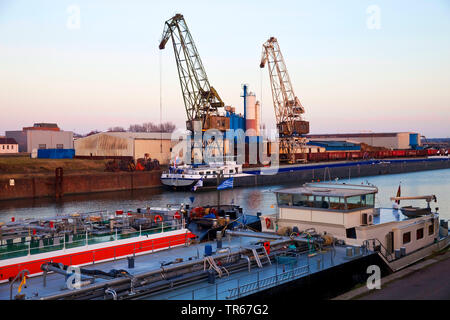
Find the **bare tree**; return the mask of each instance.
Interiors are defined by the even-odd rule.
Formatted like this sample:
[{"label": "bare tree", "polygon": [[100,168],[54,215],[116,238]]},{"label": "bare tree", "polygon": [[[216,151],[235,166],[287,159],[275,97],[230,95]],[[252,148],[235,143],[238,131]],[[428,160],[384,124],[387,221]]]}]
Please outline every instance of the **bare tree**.
[{"label": "bare tree", "polygon": [[108,128],[108,130],[106,131],[111,132],[126,132],[126,131],[123,127],[117,126],[113,127]]},{"label": "bare tree", "polygon": [[138,124],[130,125],[128,131],[133,132],[165,132],[170,133],[174,131],[176,127],[172,122],[167,122],[160,124],[155,124],[151,122],[146,122],[141,125]]}]

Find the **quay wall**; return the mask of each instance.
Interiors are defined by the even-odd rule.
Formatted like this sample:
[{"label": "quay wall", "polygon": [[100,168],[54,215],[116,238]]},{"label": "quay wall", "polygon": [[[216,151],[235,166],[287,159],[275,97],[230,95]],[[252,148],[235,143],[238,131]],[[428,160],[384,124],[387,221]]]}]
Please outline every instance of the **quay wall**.
[{"label": "quay wall", "polygon": [[[58,182],[58,178],[54,176],[33,176],[14,179],[14,185],[10,185],[9,178],[0,179],[0,200],[5,200],[33,198],[61,196],[75,194],[83,194],[99,192],[130,190],[161,187],[160,177],[161,170],[142,172],[109,172],[92,174],[64,175]],[[251,176],[234,178],[234,187],[248,187],[260,185],[291,183],[295,182],[301,184],[307,182],[350,178],[402,173],[450,168],[450,159],[416,159],[381,161],[377,160],[365,161],[325,163],[314,165],[305,165],[283,166],[274,174],[260,174],[258,170],[245,172],[255,174]]]},{"label": "quay wall", "polygon": [[158,187],[161,185],[160,179],[161,173],[160,169],[155,171],[139,172],[122,172],[112,173],[108,172],[95,174],[77,175],[64,175],[58,188],[58,179],[54,176],[39,176],[20,178],[14,179],[14,185],[10,185],[9,179],[0,179],[0,200],[48,197],[56,197],[60,191],[60,196],[75,194],[80,194],[111,191],[130,190]]},{"label": "quay wall", "polygon": [[264,185],[290,183],[296,182],[300,184],[317,180],[324,181],[333,180],[337,178],[342,179],[390,174],[396,174],[421,171],[443,169],[450,168],[450,159],[429,159],[425,159],[378,161],[380,160],[366,161],[360,161],[341,163],[331,163],[305,166],[281,167],[276,174],[258,174],[258,171],[247,171],[247,173],[257,173],[253,176],[241,177],[235,179],[234,186],[245,187],[260,185]]}]

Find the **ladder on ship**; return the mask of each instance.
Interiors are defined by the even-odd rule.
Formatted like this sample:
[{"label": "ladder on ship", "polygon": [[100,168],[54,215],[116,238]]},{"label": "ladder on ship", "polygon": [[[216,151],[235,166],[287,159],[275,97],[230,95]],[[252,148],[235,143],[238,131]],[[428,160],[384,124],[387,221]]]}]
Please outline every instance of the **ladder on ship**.
[{"label": "ladder on ship", "polygon": [[251,251],[252,251],[253,255],[255,258],[255,260],[259,268],[263,268],[263,264],[261,260],[261,255],[264,259],[265,257],[270,265],[271,265],[271,261],[269,256],[264,246],[253,246],[251,247],[247,247],[245,248]]}]

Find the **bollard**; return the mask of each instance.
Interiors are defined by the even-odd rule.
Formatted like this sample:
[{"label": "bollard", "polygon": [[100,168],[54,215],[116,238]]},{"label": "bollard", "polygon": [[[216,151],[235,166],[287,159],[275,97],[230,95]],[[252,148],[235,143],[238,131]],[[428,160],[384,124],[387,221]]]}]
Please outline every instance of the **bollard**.
[{"label": "bollard", "polygon": [[128,261],[128,267],[129,269],[133,269],[135,264],[135,260],[133,256],[129,257],[127,257]]}]

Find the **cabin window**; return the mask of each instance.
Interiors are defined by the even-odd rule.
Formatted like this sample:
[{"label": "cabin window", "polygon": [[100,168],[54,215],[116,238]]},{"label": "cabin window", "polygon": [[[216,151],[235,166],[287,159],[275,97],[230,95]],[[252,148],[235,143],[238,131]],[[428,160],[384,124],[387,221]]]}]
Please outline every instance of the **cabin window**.
[{"label": "cabin window", "polygon": [[291,194],[287,194],[279,193],[278,196],[278,205],[292,206],[292,196]]},{"label": "cabin window", "polygon": [[364,204],[364,206],[369,207],[374,207],[374,205],[375,199],[374,194],[369,194],[365,195],[362,195],[362,200]]},{"label": "cabin window", "polygon": [[428,228],[428,233],[429,235],[433,235],[434,233],[434,221]]},{"label": "cabin window", "polygon": [[316,208],[320,208],[327,209],[329,208],[329,204],[326,200],[327,197],[321,196],[315,196],[315,200],[314,205]]},{"label": "cabin window", "polygon": [[232,168],[230,171],[229,169],[229,173],[233,173],[233,172]]},{"label": "cabin window", "polygon": [[347,197],[346,199],[348,211],[349,210],[363,207],[362,202],[361,196],[351,196],[353,197]]},{"label": "cabin window", "polygon": [[205,173],[203,172],[199,172],[200,175],[203,175]]},{"label": "cabin window", "polygon": [[407,244],[407,243],[411,242],[411,232],[407,232],[403,234],[403,244]]},{"label": "cabin window", "polygon": [[328,203],[329,201],[330,209],[339,210],[343,210],[345,209],[345,205],[344,200],[342,197],[327,197]]},{"label": "cabin window", "polygon": [[206,173],[207,175],[211,173],[210,171],[206,171]]},{"label": "cabin window", "polygon": [[293,204],[294,206],[309,207],[314,207],[314,197],[301,194],[294,194],[293,197]]},{"label": "cabin window", "polygon": [[418,240],[423,238],[424,236],[424,229],[422,228],[418,229],[417,228],[416,235],[416,239]]},{"label": "cabin window", "polygon": [[356,234],[356,230],[355,227],[350,228],[346,229],[346,237],[351,239],[355,239],[357,238]]}]

